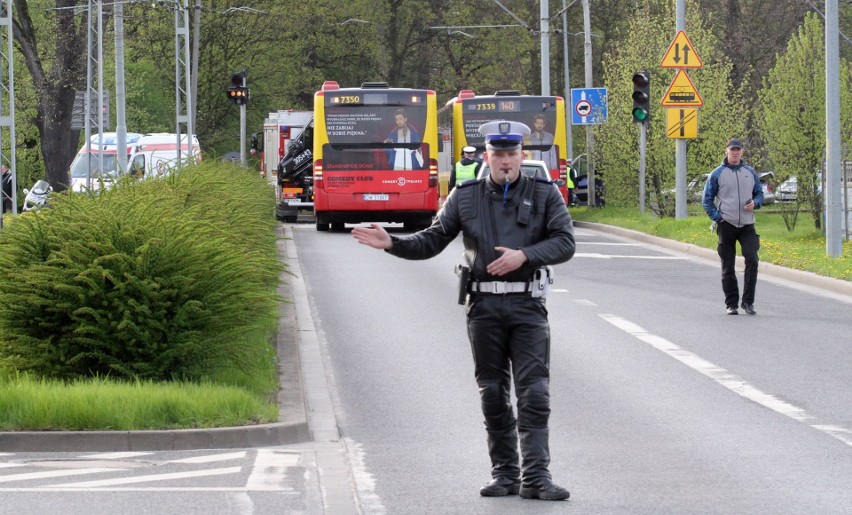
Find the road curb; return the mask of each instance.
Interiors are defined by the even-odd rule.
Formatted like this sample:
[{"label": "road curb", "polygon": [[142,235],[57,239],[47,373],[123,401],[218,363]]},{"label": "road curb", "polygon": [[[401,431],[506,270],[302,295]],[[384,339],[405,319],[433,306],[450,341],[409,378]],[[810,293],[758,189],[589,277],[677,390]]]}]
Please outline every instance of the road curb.
[{"label": "road curb", "polygon": [[[574,226],[582,228],[586,228],[616,235],[666,248],[718,263],[719,258],[716,251],[691,244],[663,238],[624,228],[598,223],[574,220]],[[797,283],[822,289],[852,297],[852,282],[822,276],[810,272],[793,269],[760,261],[758,268],[759,273]],[[744,262],[742,256],[737,256],[737,267],[744,267]]]},{"label": "road curb", "polygon": [[[278,422],[258,425],[217,428],[170,430],[122,431],[38,431],[0,432],[0,452],[66,452],[186,450],[198,449],[246,448],[303,443],[311,440],[311,434],[307,419],[299,350],[299,337],[295,304],[288,299],[292,299],[292,288],[289,282],[290,274],[285,269],[278,292],[281,297],[279,323],[276,341],[279,358],[280,387],[278,398],[280,416]],[[286,261],[283,225],[278,224],[276,231],[278,238],[278,251],[281,261]]]}]

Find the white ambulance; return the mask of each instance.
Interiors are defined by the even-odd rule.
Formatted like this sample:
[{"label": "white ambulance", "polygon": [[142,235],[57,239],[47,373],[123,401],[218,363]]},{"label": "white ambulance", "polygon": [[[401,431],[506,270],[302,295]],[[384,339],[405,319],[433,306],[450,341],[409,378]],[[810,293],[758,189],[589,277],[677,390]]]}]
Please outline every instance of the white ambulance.
[{"label": "white ambulance", "polygon": [[[107,132],[100,134],[92,134],[90,140],[89,151],[87,151],[87,145],[83,145],[72,162],[69,172],[72,190],[78,192],[86,190],[87,188],[96,190],[102,187],[107,187],[118,178],[117,150],[117,136],[115,132]],[[127,162],[129,167],[131,155],[136,151],[138,142],[142,135],[138,133],[126,133],[127,151]]]},{"label": "white ambulance", "polygon": [[181,135],[181,141],[180,148],[178,148],[177,135],[173,133],[151,133],[140,137],[136,144],[136,150],[130,158],[129,173],[137,177],[146,178],[161,177],[167,175],[169,171],[183,165],[191,164],[201,160],[200,146],[197,137],[193,135],[189,145],[187,135]]}]

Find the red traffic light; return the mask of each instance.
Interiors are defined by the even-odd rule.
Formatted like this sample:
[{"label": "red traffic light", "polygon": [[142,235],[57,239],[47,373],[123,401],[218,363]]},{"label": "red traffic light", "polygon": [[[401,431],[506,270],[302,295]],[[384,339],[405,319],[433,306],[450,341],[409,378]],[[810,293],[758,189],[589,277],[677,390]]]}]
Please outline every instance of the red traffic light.
[{"label": "red traffic light", "polygon": [[232,75],[231,80],[231,86],[237,88],[242,88],[246,87],[246,76],[245,72],[240,72]]}]

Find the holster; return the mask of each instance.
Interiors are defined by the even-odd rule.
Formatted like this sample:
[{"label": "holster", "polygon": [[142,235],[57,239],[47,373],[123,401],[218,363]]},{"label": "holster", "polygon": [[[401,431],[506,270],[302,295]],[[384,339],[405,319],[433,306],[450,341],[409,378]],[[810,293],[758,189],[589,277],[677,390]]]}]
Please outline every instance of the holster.
[{"label": "holster", "polygon": [[471,270],[469,266],[458,264],[455,268],[455,272],[458,277],[458,305],[465,305],[470,288],[470,274]]},{"label": "holster", "polygon": [[555,271],[550,265],[540,268],[535,271],[534,278],[532,282],[532,290],[531,297],[545,297],[550,293],[555,277]]}]

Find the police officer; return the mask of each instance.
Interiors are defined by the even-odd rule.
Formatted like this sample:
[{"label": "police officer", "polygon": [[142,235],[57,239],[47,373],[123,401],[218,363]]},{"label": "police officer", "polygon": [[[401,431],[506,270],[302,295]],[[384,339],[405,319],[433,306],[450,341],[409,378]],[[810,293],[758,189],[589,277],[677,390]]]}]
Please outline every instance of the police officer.
[{"label": "police officer", "polygon": [[448,187],[449,191],[453,189],[457,183],[461,183],[467,180],[475,179],[483,162],[475,158],[476,152],[475,147],[469,146],[465,146],[462,150],[463,155],[462,159],[455,164],[450,175]]},{"label": "police officer", "polygon": [[[573,256],[575,249],[572,221],[558,190],[546,179],[525,177],[520,172],[523,157],[522,140],[531,131],[526,125],[516,122],[491,122],[479,128],[486,141],[485,163],[490,165],[490,175],[482,179],[460,183],[451,193],[433,225],[422,231],[406,236],[391,236],[377,224],[353,228],[353,235],[358,242],[406,259],[424,259],[438,255],[461,231],[471,280],[468,286],[467,321],[492,467],[492,481],[480,489],[482,496],[501,496],[520,493],[523,498],[562,500],[570,497],[567,490],[553,483],[549,469],[549,365],[550,335],[544,298],[533,294],[534,279],[546,265],[565,262]],[[513,379],[517,401],[517,420],[512,407],[510,394]]]}]

